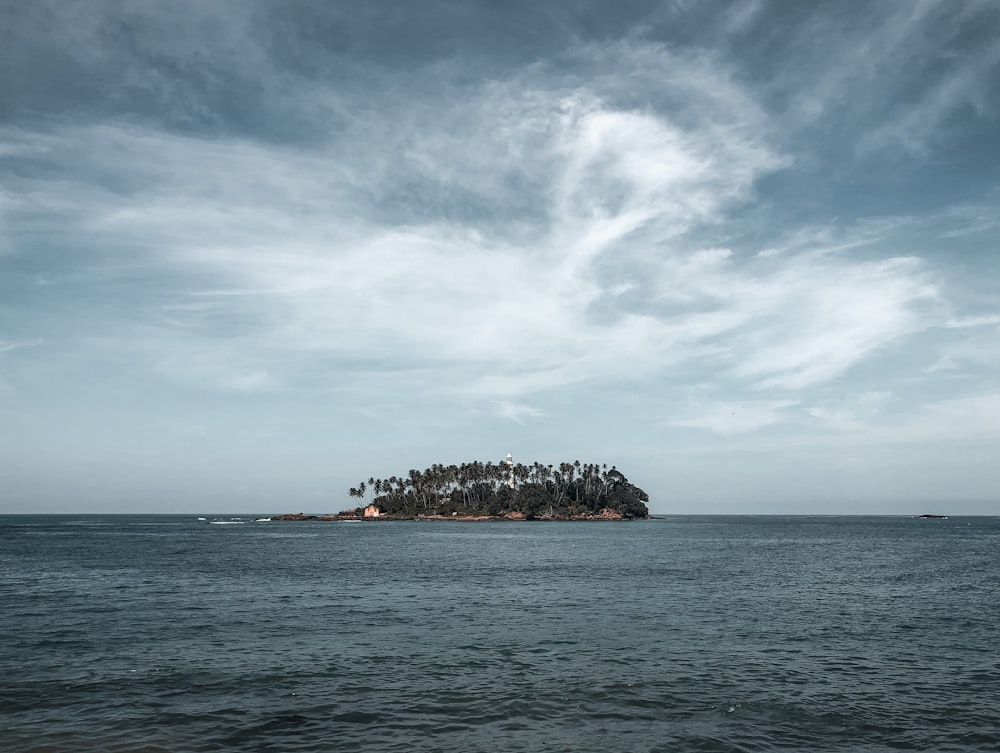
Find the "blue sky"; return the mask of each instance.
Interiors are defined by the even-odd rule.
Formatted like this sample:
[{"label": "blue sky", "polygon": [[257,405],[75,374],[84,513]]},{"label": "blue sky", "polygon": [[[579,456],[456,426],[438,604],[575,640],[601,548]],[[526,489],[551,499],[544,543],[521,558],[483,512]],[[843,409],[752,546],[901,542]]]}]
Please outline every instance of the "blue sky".
[{"label": "blue sky", "polygon": [[34,1],[0,8],[0,512],[331,512],[351,505],[346,490],[362,479],[471,459],[608,462],[648,492],[659,513],[1000,513],[1000,9],[995,2],[454,2]]}]

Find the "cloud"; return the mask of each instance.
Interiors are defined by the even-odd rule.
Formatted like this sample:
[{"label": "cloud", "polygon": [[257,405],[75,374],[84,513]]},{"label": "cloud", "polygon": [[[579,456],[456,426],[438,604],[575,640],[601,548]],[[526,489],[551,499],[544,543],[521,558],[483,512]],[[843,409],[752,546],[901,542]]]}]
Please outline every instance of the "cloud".
[{"label": "cloud", "polygon": [[510,420],[518,424],[523,424],[525,418],[537,418],[545,415],[544,411],[522,403],[515,403],[508,401],[495,401],[494,405],[497,415]]},{"label": "cloud", "polygon": [[994,44],[984,51],[965,55],[965,64],[946,73],[927,90],[918,102],[902,109],[901,113],[869,131],[859,143],[862,153],[882,148],[901,149],[914,154],[927,154],[932,144],[952,131],[943,127],[948,122],[961,116],[995,120],[997,103],[986,93],[989,89],[985,82],[995,79],[1000,71],[1000,45]]},{"label": "cloud", "polygon": [[[941,447],[942,458],[954,451],[946,448],[948,444],[989,442],[1000,438],[1000,394],[990,391],[973,392],[962,396],[916,403],[900,395],[883,391],[867,391],[817,399],[792,401],[748,400],[691,401],[675,414],[661,421],[663,426],[699,429],[725,440],[727,449],[766,453],[802,453],[807,456],[821,451],[823,457],[844,457],[873,448],[888,449],[916,445]],[[719,445],[707,442],[685,444],[684,449],[695,454],[719,453]]]},{"label": "cloud", "polygon": [[944,239],[959,238],[972,235],[984,234],[996,230],[1000,225],[1000,215],[995,202],[990,204],[968,204],[955,207],[948,211],[947,216],[949,223],[958,226],[951,229],[945,229],[939,236]]},{"label": "cloud", "polygon": [[959,337],[949,338],[939,349],[939,358],[925,370],[930,373],[945,372],[956,372],[962,375],[968,375],[971,367],[988,370],[994,374],[1000,367],[1000,327],[996,327],[992,317],[977,317],[970,321],[949,322],[946,326],[959,329],[963,334]]},{"label": "cloud", "polygon": [[0,339],[0,354],[8,353],[19,349],[35,347],[43,343],[41,339],[24,339],[18,340]]},{"label": "cloud", "polygon": [[[665,333],[662,321],[625,312],[602,324],[588,321],[589,307],[608,292],[613,299],[624,288],[601,279],[596,266],[623,252],[631,235],[654,229],[661,238],[680,237],[694,226],[718,220],[722,209],[751,195],[753,178],[781,164],[765,146],[729,132],[726,122],[693,123],[685,129],[651,112],[613,107],[579,82],[546,83],[540,72],[528,68],[514,82],[486,85],[473,99],[433,116],[417,103],[384,113],[359,115],[358,131],[317,152],[171,135],[134,126],[104,125],[44,134],[9,132],[27,149],[44,151],[53,166],[76,162],[63,180],[19,180],[21,220],[29,227],[33,217],[54,212],[64,218],[71,234],[83,230],[97,241],[82,264],[114,278],[144,268],[173,284],[163,297],[163,320],[190,340],[204,337],[199,364],[230,351],[207,346],[220,335],[217,318],[187,306],[184,295],[196,294],[229,311],[230,319],[255,322],[252,337],[265,361],[279,350],[384,358],[402,351],[427,362],[504,365],[505,377],[562,373],[556,383],[646,369]],[[271,373],[264,361],[254,368],[168,368],[171,373],[214,375],[220,385],[247,385],[247,374]],[[604,62],[621,68],[635,64],[634,56],[673,59],[663,50],[615,48]],[[528,226],[507,219],[519,213],[525,186],[531,189],[536,210]],[[373,147],[359,132],[388,136],[379,146],[381,169],[367,170]],[[128,176],[124,192],[106,176]],[[700,79],[708,75],[701,61],[694,64]],[[402,198],[396,193],[409,183],[413,193]]]},{"label": "cloud", "polygon": [[850,263],[839,259],[803,255],[787,264],[755,287],[749,298],[757,307],[752,334],[745,335],[751,341],[735,369],[737,375],[758,378],[760,387],[778,386],[793,389],[831,380],[878,349],[930,326],[938,317],[932,307],[939,298],[935,286],[921,274],[919,260],[902,258]]},{"label": "cloud", "polygon": [[[321,384],[371,386],[370,364],[426,396],[457,394],[503,406],[521,406],[524,398],[575,384],[665,379],[684,369],[714,370],[742,387],[793,392],[834,380],[870,356],[940,321],[940,293],[920,259],[892,254],[852,256],[890,236],[903,220],[803,232],[767,246],[781,253],[747,254],[702,241],[754,198],[758,181],[792,166],[769,136],[772,122],[722,63],[708,54],[672,52],[656,44],[620,43],[583,46],[568,54],[574,74],[543,61],[474,87],[457,83],[448,69],[425,70],[448,94],[433,100],[397,91],[376,110],[339,97],[337,107],[352,111],[320,144],[295,145],[188,135],[125,123],[57,127],[43,134],[8,128],[1,134],[35,165],[14,181],[13,211],[22,237],[58,216],[66,273],[121,292],[134,281],[143,293],[123,302],[133,320],[97,323],[159,373],[186,382],[245,392]],[[671,109],[652,107],[642,91],[654,91]],[[499,412],[515,421],[532,413],[512,407]]]},{"label": "cloud", "polygon": [[996,5],[989,2],[950,3],[945,0],[932,0],[917,3],[873,5],[848,14],[830,11],[830,6],[815,5],[810,12],[776,22],[781,38],[774,41],[785,61],[765,93],[787,108],[783,124],[793,137],[806,133],[825,140],[832,151],[870,157],[878,153],[922,157],[942,142],[952,138],[971,122],[995,120],[999,103],[993,85],[1000,63],[1000,49],[993,40],[982,38],[982,30],[996,26]]},{"label": "cloud", "polygon": [[[49,457],[52,436],[101,456],[218,469],[227,451],[264,472],[278,451],[301,459],[303,472],[275,471],[275,488],[295,476],[307,497],[329,480],[331,447],[346,467],[378,457],[511,442],[585,444],[628,457],[656,456],[649,473],[659,476],[666,452],[705,459],[690,488],[712,496],[723,452],[771,453],[758,477],[783,478],[791,453],[871,459],[882,445],[900,468],[937,438],[952,444],[950,468],[971,468],[962,440],[987,454],[994,432],[997,348],[995,137],[997,97],[996,3],[986,0],[874,5],[740,3],[720,13],[698,3],[547,5],[439,3],[432,14],[400,6],[243,2],[162,4],[88,0],[67,11],[56,0],[37,0],[0,24],[0,41],[12,63],[0,71],[0,370],[16,414],[6,445],[16,459]],[[183,432],[146,422],[177,445],[159,454],[156,442],[135,442],[136,414],[164,411],[192,426],[213,427],[202,447],[178,441]],[[247,415],[258,416],[275,438],[255,449],[240,440]],[[804,498],[819,477],[803,469],[799,487],[781,481],[781,494]],[[966,489],[995,478],[964,476]]]},{"label": "cloud", "polygon": [[929,404],[923,413],[895,432],[901,441],[940,441],[944,439],[966,440],[971,438],[988,439],[1000,438],[1000,394],[990,393],[949,399]]},{"label": "cloud", "polygon": [[740,401],[738,402],[717,402],[692,408],[688,417],[668,419],[665,423],[669,425],[703,429],[725,437],[751,433],[765,427],[785,423],[790,419],[790,413],[788,409],[797,405],[797,401]]},{"label": "cloud", "polygon": [[980,393],[928,402],[890,420],[848,428],[856,429],[851,437],[842,436],[839,441],[855,443],[861,445],[890,445],[949,442],[987,441],[1000,438],[1000,394],[992,392]]},{"label": "cloud", "polygon": [[951,329],[964,329],[1000,325],[1000,315],[985,315],[983,316],[970,316],[951,319],[944,323],[944,326]]},{"label": "cloud", "polygon": [[885,409],[892,399],[892,394],[884,391],[869,391],[847,395],[843,398],[834,400],[824,400],[807,408],[807,412],[822,423],[823,428],[832,429],[839,432],[859,432],[869,430],[880,420]]}]

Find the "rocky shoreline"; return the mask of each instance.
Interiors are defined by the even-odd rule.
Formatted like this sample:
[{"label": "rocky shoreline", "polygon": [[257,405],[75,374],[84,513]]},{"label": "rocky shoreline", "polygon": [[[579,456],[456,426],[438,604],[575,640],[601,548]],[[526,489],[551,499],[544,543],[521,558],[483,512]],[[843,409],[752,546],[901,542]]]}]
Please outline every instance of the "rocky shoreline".
[{"label": "rocky shoreline", "polygon": [[585,521],[640,520],[646,518],[626,518],[620,512],[605,508],[595,514],[565,516],[551,515],[544,515],[529,517],[522,512],[516,511],[498,515],[420,515],[414,516],[383,514],[376,516],[365,516],[354,511],[346,511],[336,514],[317,515],[298,513],[275,515],[270,517],[270,521],[291,521],[336,522],[356,521],[373,522],[390,520],[401,521],[447,521],[470,522],[499,521]]}]

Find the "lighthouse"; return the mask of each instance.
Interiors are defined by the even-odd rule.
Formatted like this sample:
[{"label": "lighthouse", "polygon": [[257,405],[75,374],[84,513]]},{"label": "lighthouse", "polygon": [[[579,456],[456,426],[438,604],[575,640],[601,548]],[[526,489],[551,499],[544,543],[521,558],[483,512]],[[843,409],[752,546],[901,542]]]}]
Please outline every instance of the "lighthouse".
[{"label": "lighthouse", "polygon": [[508,467],[508,475],[507,484],[509,488],[514,489],[515,487],[515,483],[514,466],[513,459],[511,453],[508,453],[506,457],[506,464]]}]

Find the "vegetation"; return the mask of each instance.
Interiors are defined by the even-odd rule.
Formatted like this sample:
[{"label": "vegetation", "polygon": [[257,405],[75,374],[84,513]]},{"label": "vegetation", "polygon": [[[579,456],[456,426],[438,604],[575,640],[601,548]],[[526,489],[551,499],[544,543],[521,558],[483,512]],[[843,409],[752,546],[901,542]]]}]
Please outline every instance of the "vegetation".
[{"label": "vegetation", "polygon": [[369,478],[348,491],[351,496],[363,500],[367,497],[384,514],[395,517],[458,516],[524,517],[528,519],[559,519],[605,517],[648,518],[648,495],[641,489],[630,483],[619,470],[595,464],[561,463],[557,466],[534,463],[530,465],[473,461],[459,465],[435,465],[423,471],[410,470],[406,476],[383,479]]}]

